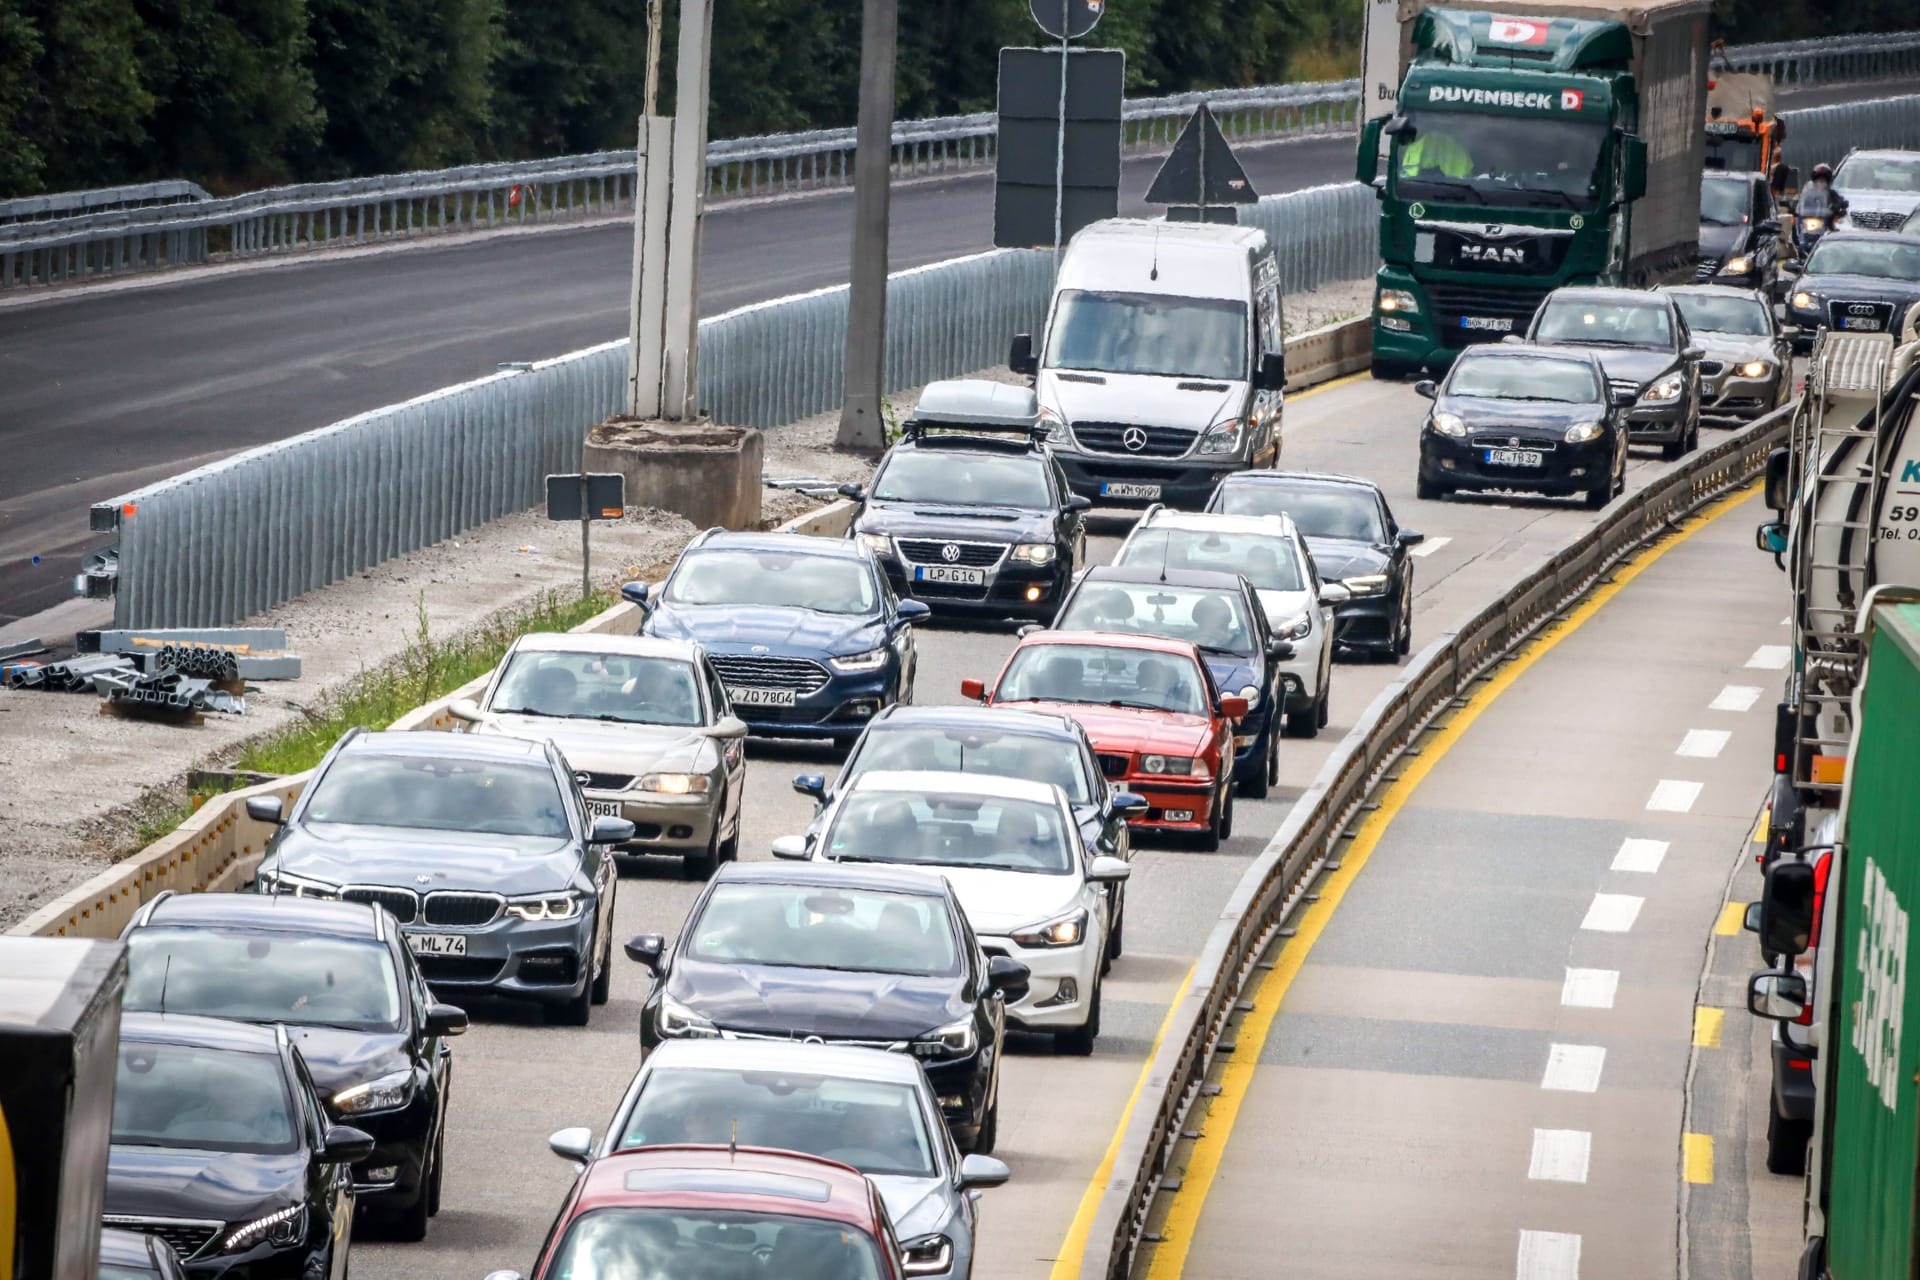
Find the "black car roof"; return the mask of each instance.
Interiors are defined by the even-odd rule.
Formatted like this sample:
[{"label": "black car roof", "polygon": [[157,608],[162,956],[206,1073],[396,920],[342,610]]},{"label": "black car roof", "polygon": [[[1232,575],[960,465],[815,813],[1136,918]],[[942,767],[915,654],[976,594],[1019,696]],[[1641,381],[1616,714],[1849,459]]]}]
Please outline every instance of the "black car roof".
[{"label": "black car roof", "polygon": [[120,1040],[200,1046],[235,1052],[278,1054],[281,1042],[279,1027],[272,1025],[261,1025],[193,1015],[127,1011],[121,1015]]},{"label": "black car roof", "polygon": [[546,741],[489,734],[459,734],[423,731],[385,730],[360,733],[342,745],[344,750],[356,754],[381,754],[414,758],[450,758],[512,761],[545,760]]},{"label": "black car roof", "polygon": [[230,926],[255,931],[312,933],[330,936],[375,939],[381,936],[374,907],[364,903],[324,900],[287,894],[233,893],[174,893],[156,902],[139,923],[146,925],[211,927]]},{"label": "black car roof", "polygon": [[887,868],[874,864],[791,862],[722,863],[712,883],[744,883],[783,884],[808,887],[869,889],[934,897],[947,897],[946,883],[936,875],[925,871]]},{"label": "black car roof", "polygon": [[1205,588],[1239,592],[1243,580],[1240,575],[1216,571],[1178,569],[1166,570],[1147,564],[1134,564],[1125,566],[1103,565],[1090,568],[1083,576],[1082,581],[1153,584]]},{"label": "black car roof", "polygon": [[967,706],[909,705],[893,706],[872,722],[873,727],[883,731],[893,727],[974,728],[989,729],[1023,736],[1044,737],[1067,741],[1078,740],[1064,718],[1016,709]]},{"label": "black car roof", "polygon": [[1043,441],[1030,438],[999,437],[949,432],[931,432],[903,440],[894,446],[890,452],[909,452],[930,449],[939,452],[971,452],[1004,456],[1030,456],[1038,459],[1044,455]]}]

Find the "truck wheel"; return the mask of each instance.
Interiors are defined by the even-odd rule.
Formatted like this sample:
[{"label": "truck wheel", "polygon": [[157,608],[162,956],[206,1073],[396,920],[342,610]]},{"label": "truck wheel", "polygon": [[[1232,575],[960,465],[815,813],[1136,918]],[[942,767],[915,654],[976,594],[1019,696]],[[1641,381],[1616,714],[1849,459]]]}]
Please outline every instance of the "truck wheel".
[{"label": "truck wheel", "polygon": [[1766,1138],[1766,1168],[1774,1174],[1797,1176],[1804,1174],[1808,1145],[1811,1138],[1812,1126],[1810,1121],[1788,1119],[1779,1115],[1777,1108],[1769,1103],[1769,1120]]},{"label": "truck wheel", "polygon": [[1370,364],[1370,374],[1375,381],[1402,381],[1410,370],[1409,366],[1399,362],[1375,359]]}]

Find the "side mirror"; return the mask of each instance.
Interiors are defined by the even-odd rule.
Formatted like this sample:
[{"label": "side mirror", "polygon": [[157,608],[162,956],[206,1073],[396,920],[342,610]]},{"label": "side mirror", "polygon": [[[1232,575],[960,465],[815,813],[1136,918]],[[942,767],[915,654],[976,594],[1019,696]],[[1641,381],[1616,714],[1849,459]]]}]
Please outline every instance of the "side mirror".
[{"label": "side mirror", "polygon": [[1778,1021],[1791,1021],[1801,1016],[1806,1010],[1808,995],[1805,979],[1800,974],[1768,971],[1751,975],[1748,993],[1748,1010],[1755,1016]]},{"label": "side mirror", "polygon": [[1777,236],[1782,228],[1777,218],[1767,218],[1756,224],[1755,228],[1758,233],[1765,236]]},{"label": "side mirror", "polygon": [[1122,791],[1113,793],[1109,799],[1109,807],[1112,812],[1124,816],[1143,814],[1151,807],[1150,801],[1145,797],[1136,793]]},{"label": "side mirror", "polygon": [[1076,494],[1069,497],[1066,504],[1066,509],[1070,512],[1080,513],[1091,509],[1094,505],[1092,499]]},{"label": "side mirror", "polygon": [[1748,932],[1758,933],[1760,926],[1760,905],[1757,901],[1748,904],[1743,916],[1743,929]]},{"label": "side mirror", "polygon": [[1336,582],[1328,582],[1321,585],[1319,595],[1322,603],[1335,606],[1349,602],[1352,598],[1352,591],[1345,584]]},{"label": "side mirror", "polygon": [[987,979],[988,991],[1001,993],[1008,1002],[1015,1002],[1027,994],[1031,974],[1027,966],[1007,956],[994,956],[989,959]]},{"label": "side mirror", "polygon": [[1787,526],[1782,522],[1770,522],[1757,527],[1755,533],[1755,545],[1758,550],[1779,557],[1784,555],[1788,548],[1789,538]]},{"label": "side mirror", "polygon": [[1508,345],[1527,345],[1528,338],[1525,334],[1510,333],[1506,333],[1500,339],[1500,343]]},{"label": "side mirror", "polygon": [[245,808],[248,817],[256,821],[277,825],[284,822],[284,801],[277,796],[256,796],[246,799]]},{"label": "side mirror", "polygon": [[1801,326],[1794,324],[1782,324],[1778,326],[1777,331],[1779,338],[1790,340],[1800,337],[1802,331]]},{"label": "side mirror", "polygon": [[469,1019],[465,1010],[457,1006],[435,1001],[427,1007],[422,1031],[429,1037],[451,1037],[461,1035],[468,1029]]},{"label": "side mirror", "polygon": [[1633,406],[1638,401],[1638,392],[1634,390],[1615,388],[1609,392],[1609,401],[1614,408],[1627,408]]},{"label": "side mirror", "polygon": [[1681,351],[1681,357],[1684,361],[1695,362],[1703,358],[1706,354],[1705,349],[1697,346],[1689,346]]},{"label": "side mirror", "polygon": [[1263,353],[1260,359],[1255,381],[1256,389],[1272,391],[1284,390],[1286,382],[1285,353],[1276,351]]},{"label": "side mirror", "polygon": [[827,781],[824,774],[809,773],[796,776],[791,783],[794,792],[811,797],[818,802],[824,803]]},{"label": "side mirror", "polygon": [[645,610],[650,610],[652,606],[649,599],[649,584],[642,582],[629,582],[622,585],[620,592],[623,599]]},{"label": "side mirror", "polygon": [[960,683],[960,690],[963,698],[982,703],[986,697],[984,682],[976,678],[965,678]]},{"label": "side mirror", "polygon": [[[1244,718],[1250,711],[1247,699],[1237,695],[1228,695],[1219,699],[1219,712],[1224,717],[1236,721]],[[1284,655],[1273,651],[1273,656],[1278,657],[1291,656],[1292,647],[1290,642],[1280,641],[1276,643],[1286,646],[1288,652]]]},{"label": "side mirror", "polygon": [[805,838],[799,835],[784,835],[775,838],[771,843],[771,852],[775,858],[786,860],[808,860],[809,852]]},{"label": "side mirror", "polygon": [[350,1126],[335,1124],[327,1126],[321,1148],[317,1154],[320,1164],[353,1164],[368,1160],[375,1151],[375,1139],[366,1132]]},{"label": "side mirror", "polygon": [[1387,136],[1412,138],[1417,136],[1417,129],[1409,118],[1402,114],[1397,113],[1387,119],[1381,131]]},{"label": "side mirror", "polygon": [[1032,336],[1028,334],[1018,334],[1012,339],[1008,361],[1008,369],[1015,374],[1031,376],[1037,373],[1038,364],[1034,354]]},{"label": "side mirror", "polygon": [[709,738],[725,740],[732,740],[746,737],[750,731],[745,721],[734,715],[729,714],[720,718],[706,731]]},{"label": "side mirror", "polygon": [[624,952],[630,960],[640,964],[657,974],[665,949],[665,943],[662,935],[655,934],[637,935],[624,944]]},{"label": "side mirror", "polygon": [[863,502],[867,496],[865,486],[857,483],[846,483],[838,486],[836,491],[840,496],[856,502]]},{"label": "side mirror", "polygon": [[931,607],[922,601],[911,599],[899,600],[896,606],[896,617],[899,621],[910,622],[925,619],[931,615]]},{"label": "side mirror", "polygon": [[1296,651],[1293,642],[1277,637],[1272,637],[1268,641],[1266,651],[1268,656],[1276,660],[1284,661],[1293,657]]},{"label": "side mirror", "polygon": [[1648,158],[1648,148],[1644,139],[1634,135],[1622,135],[1620,140],[1622,147],[1622,198],[1628,202],[1640,200],[1646,193]]},{"label": "side mirror", "polygon": [[1011,1170],[1005,1163],[993,1157],[979,1154],[970,1154],[963,1158],[959,1172],[961,1190],[1001,1186],[1011,1178]]},{"label": "side mirror", "polygon": [[548,1139],[549,1149],[560,1158],[574,1163],[585,1164],[591,1160],[594,1133],[587,1127],[568,1127],[552,1133]]},{"label": "side mirror", "polygon": [[1363,124],[1356,155],[1355,174],[1356,180],[1362,183],[1373,184],[1379,175],[1379,152],[1383,128],[1387,123],[1387,117],[1377,117]]},{"label": "side mirror", "polygon": [[1029,622],[1016,627],[1015,634],[1017,638],[1023,638],[1027,636],[1047,629],[1044,624]]},{"label": "side mirror", "polygon": [[484,1280],[525,1280],[521,1273],[511,1270],[497,1270],[487,1274]]},{"label": "side mirror", "polygon": [[1405,546],[1418,545],[1424,541],[1424,534],[1417,531],[1402,528],[1397,531],[1395,536],[1398,543]]},{"label": "side mirror", "polygon": [[1784,446],[1777,446],[1769,451],[1765,464],[1764,494],[1766,505],[1775,512],[1784,513],[1790,508],[1792,500],[1791,465],[1791,450]]},{"label": "side mirror", "polygon": [[635,824],[628,819],[609,816],[598,816],[593,819],[590,833],[589,842],[594,845],[616,845],[630,842],[636,834]]},{"label": "side mirror", "polygon": [[1777,264],[1777,270],[1782,276],[1796,277],[1802,274],[1803,266],[1799,261],[1783,260]]},{"label": "side mirror", "polygon": [[447,713],[455,719],[468,723],[479,723],[487,719],[487,715],[474,700],[462,698],[453,701],[447,705]]},{"label": "side mirror", "polygon": [[1758,931],[1762,948],[1767,954],[1791,957],[1802,955],[1807,949],[1814,922],[1815,874],[1813,865],[1806,861],[1782,858],[1767,869],[1762,895]]},{"label": "side mirror", "polygon": [[1432,380],[1419,380],[1412,386],[1415,393],[1424,398],[1431,400],[1437,397],[1437,384]]},{"label": "side mirror", "polygon": [[1101,856],[1095,858],[1090,865],[1087,874],[1087,880],[1095,882],[1120,882],[1129,879],[1131,874],[1131,864],[1120,858]]}]

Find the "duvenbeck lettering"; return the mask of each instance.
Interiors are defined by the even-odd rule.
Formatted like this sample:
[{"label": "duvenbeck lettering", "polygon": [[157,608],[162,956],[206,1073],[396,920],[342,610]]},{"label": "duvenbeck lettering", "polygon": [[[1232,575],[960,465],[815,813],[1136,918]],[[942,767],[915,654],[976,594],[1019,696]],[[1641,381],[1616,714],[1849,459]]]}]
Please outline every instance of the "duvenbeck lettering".
[{"label": "duvenbeck lettering", "polygon": [[1565,109],[1578,110],[1582,102],[1578,95],[1563,94],[1558,96],[1539,92],[1519,92],[1508,90],[1491,90],[1441,85],[1434,85],[1429,88],[1429,101],[1536,110]]}]

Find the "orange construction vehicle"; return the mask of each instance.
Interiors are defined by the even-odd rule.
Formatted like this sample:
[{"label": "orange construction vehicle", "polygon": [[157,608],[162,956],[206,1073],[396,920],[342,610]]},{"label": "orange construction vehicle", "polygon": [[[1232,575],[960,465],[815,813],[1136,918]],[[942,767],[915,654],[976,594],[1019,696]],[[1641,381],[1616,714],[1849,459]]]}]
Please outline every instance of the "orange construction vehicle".
[{"label": "orange construction vehicle", "polygon": [[1777,199],[1789,196],[1797,189],[1797,175],[1785,164],[1782,155],[1786,124],[1773,111],[1773,82],[1765,74],[1735,73],[1715,65],[1708,74],[1705,168],[1766,173]]}]

